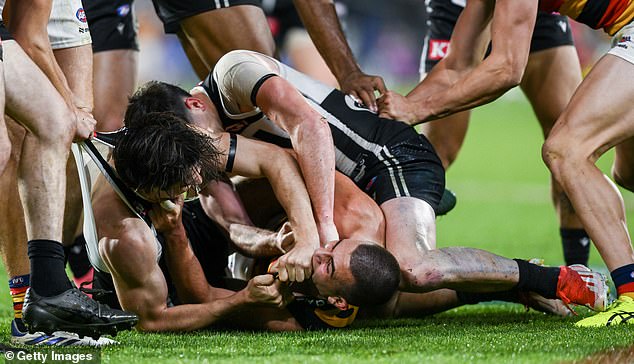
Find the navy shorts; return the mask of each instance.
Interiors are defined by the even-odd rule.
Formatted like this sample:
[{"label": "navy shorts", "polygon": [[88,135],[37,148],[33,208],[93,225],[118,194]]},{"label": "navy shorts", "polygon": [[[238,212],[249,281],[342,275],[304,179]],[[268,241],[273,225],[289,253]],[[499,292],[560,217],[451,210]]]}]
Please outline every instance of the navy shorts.
[{"label": "navy shorts", "polygon": [[378,205],[394,198],[405,197],[414,197],[427,202],[436,212],[445,188],[445,171],[439,158],[430,142],[423,135],[417,134],[412,128],[412,136],[405,140],[386,146],[382,153],[385,157],[381,163],[369,169],[367,174],[369,178],[364,179],[359,185],[364,191],[374,198]]},{"label": "navy shorts", "polygon": [[133,0],[84,0],[83,4],[92,38],[92,47],[94,53],[111,50],[139,50],[137,38],[137,25],[133,9]]},{"label": "navy shorts", "polygon": [[184,19],[209,11],[239,5],[252,5],[261,7],[261,0],[153,0],[153,2],[156,12],[163,24],[166,33],[177,33],[180,29],[180,24]]}]

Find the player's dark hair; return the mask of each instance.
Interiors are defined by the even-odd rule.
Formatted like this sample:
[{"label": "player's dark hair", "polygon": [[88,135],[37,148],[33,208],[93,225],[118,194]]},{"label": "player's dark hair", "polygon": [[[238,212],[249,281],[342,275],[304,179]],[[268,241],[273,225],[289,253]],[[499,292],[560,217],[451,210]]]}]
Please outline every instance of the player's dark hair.
[{"label": "player's dark hair", "polygon": [[350,254],[350,266],[351,272],[355,280],[353,284],[344,289],[342,296],[346,299],[349,304],[360,306],[373,306],[386,303],[395,293],[398,288],[400,280],[400,267],[395,257],[385,249],[374,244],[361,244]]},{"label": "player's dark hair", "polygon": [[188,115],[188,110],[184,103],[184,99],[191,96],[188,92],[177,86],[162,82],[156,81],[150,81],[137,90],[129,99],[124,119],[125,126],[129,127],[143,118],[143,116],[151,112],[171,112],[187,121],[191,121]]},{"label": "player's dark hair", "polygon": [[127,128],[125,135],[121,137],[113,153],[113,158],[117,172],[123,181],[131,188],[138,191],[167,190],[176,186],[183,187],[199,184],[198,173],[205,183],[213,180],[217,180],[221,174],[218,161],[219,153],[215,146],[212,138],[192,128],[185,120],[170,112],[152,112],[143,116]]}]

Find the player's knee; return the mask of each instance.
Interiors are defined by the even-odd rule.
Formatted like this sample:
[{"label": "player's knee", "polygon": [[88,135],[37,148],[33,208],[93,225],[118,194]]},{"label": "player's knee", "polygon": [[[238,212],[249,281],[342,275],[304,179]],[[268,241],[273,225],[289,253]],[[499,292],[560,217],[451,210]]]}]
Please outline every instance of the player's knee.
[{"label": "player's knee", "polygon": [[544,162],[554,175],[556,174],[561,166],[564,162],[564,156],[566,156],[566,149],[565,144],[560,138],[555,135],[552,135],[548,138],[547,138],[542,147],[542,158]]},{"label": "player's knee", "polygon": [[442,288],[442,283],[447,281],[451,277],[448,277],[436,267],[432,264],[421,261],[421,259],[412,259],[412,256],[405,259],[399,259],[399,264],[401,268],[401,283],[400,288],[405,291],[421,292],[422,291],[430,291],[435,289]]},{"label": "player's knee", "polygon": [[33,132],[39,141],[53,147],[58,146],[68,149],[74,137],[76,128],[76,116],[68,107],[61,107],[50,112],[47,122],[45,127],[39,129]]},{"label": "player's knee", "polygon": [[110,262],[112,257],[115,253],[119,243],[118,240],[108,239],[104,239],[99,243],[98,248],[100,256],[106,260],[108,262]]}]

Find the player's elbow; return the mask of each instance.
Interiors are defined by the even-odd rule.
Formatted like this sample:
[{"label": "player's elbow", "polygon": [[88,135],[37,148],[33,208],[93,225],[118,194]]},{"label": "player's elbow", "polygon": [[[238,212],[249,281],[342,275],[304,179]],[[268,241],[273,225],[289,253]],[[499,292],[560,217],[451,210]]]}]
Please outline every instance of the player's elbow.
[{"label": "player's elbow", "polygon": [[257,92],[255,101],[260,108],[267,113],[267,116],[277,119],[279,117],[282,122],[286,122],[289,120],[288,116],[292,115],[299,109],[297,103],[297,90],[285,80],[280,77],[268,77],[261,85]]},{"label": "player's elbow", "polygon": [[168,331],[164,322],[158,318],[154,317],[150,314],[138,313],[139,320],[136,326],[135,325],[136,330],[143,332],[155,332]]},{"label": "player's elbow", "polygon": [[508,89],[518,86],[521,82],[524,74],[526,64],[516,59],[509,59],[506,63],[505,69],[506,69],[505,75],[506,76],[502,77],[505,87]]},{"label": "player's elbow", "polygon": [[521,83],[523,77],[524,71],[524,69],[513,66],[514,67],[510,67],[508,74],[504,77],[503,78],[503,87],[506,89],[510,89],[517,86]]},{"label": "player's elbow", "polygon": [[495,62],[494,71],[494,75],[492,78],[499,91],[504,92],[520,84],[524,74],[525,66],[525,62],[522,62],[515,57],[505,57]]}]

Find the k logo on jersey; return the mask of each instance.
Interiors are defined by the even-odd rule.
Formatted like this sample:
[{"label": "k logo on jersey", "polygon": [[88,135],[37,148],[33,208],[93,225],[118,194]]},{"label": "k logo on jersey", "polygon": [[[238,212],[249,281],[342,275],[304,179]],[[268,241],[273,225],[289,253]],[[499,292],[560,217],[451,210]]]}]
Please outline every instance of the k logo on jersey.
[{"label": "k logo on jersey", "polygon": [[440,40],[430,39],[429,43],[428,54],[427,58],[430,60],[441,60],[446,56],[449,49],[449,40]]}]

